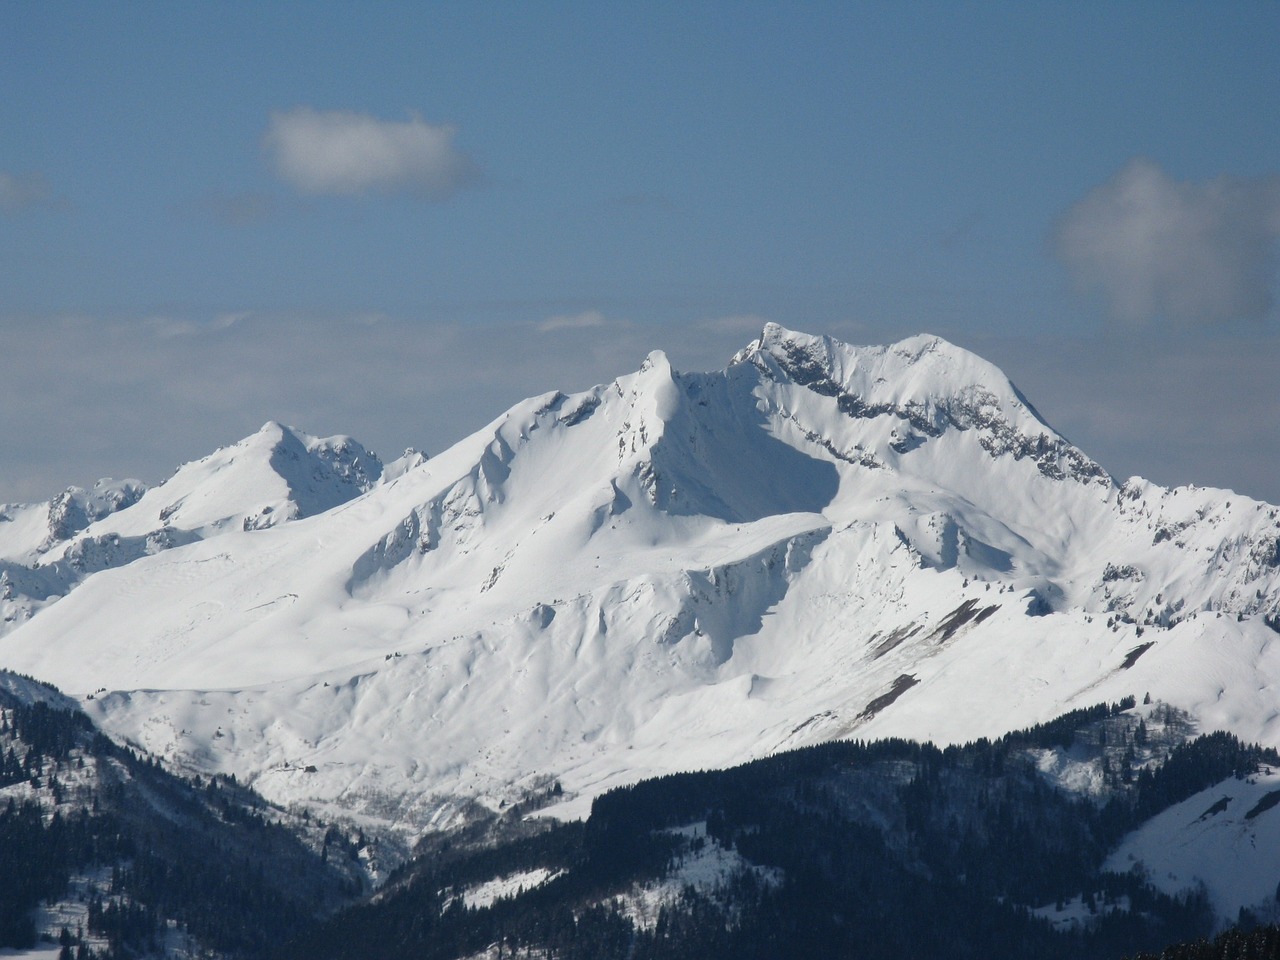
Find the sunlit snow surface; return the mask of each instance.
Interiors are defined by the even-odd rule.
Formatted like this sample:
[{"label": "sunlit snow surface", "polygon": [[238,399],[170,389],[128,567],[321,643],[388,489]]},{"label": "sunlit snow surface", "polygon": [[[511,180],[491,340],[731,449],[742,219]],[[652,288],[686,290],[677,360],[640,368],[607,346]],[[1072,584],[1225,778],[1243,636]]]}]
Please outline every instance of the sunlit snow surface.
[{"label": "sunlit snow surface", "polygon": [[[1280,675],[1280,636],[1263,621],[1280,613],[1277,508],[1218,490],[1117,483],[1048,427],[994,366],[935,337],[920,336],[889,347],[856,348],[770,326],[722,372],[682,375],[653,353],[638,372],[580,394],[533,397],[437,457],[354,473],[352,462],[375,463],[347,445],[343,483],[301,434],[278,427],[193,465],[108,519],[121,537],[136,537],[174,503],[171,526],[188,515],[197,538],[93,573],[0,641],[0,663],[95,698],[86,705],[105,728],[198,772],[235,772],[269,797],[412,832],[449,823],[472,797],[493,806],[558,777],[567,797],[558,815],[586,815],[591,795],[653,774],[723,765],[831,738],[901,735],[954,743],[1046,720],[1072,707],[1148,692],[1188,711],[1205,726],[1280,745],[1275,685]],[[298,455],[280,468],[281,444]]]},{"label": "sunlit snow surface", "polygon": [[561,875],[564,871],[553,871],[543,868],[538,868],[493,879],[466,889],[461,896],[466,907],[470,909],[480,909],[488,907],[500,899],[512,898],[526,891],[543,885]]},{"label": "sunlit snow surface", "polygon": [[1104,866],[1119,873],[1137,869],[1159,889],[1170,894],[1185,893],[1203,886],[1218,917],[1234,922],[1242,908],[1251,910],[1260,921],[1275,922],[1280,919],[1280,771],[1269,768],[1264,774],[1240,780],[1229,780],[1203,791],[1157,815],[1126,839]]}]

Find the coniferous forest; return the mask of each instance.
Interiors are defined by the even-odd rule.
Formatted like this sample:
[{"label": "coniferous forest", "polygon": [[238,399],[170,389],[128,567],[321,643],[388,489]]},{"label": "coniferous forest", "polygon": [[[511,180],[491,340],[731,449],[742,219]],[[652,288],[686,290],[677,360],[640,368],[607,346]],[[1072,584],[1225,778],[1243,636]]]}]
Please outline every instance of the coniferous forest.
[{"label": "coniferous forest", "polygon": [[[627,958],[993,958],[1225,958],[1275,956],[1275,930],[1241,930],[1210,942],[1214,916],[1203,893],[1170,897],[1150,886],[1142,872],[1105,873],[1102,862],[1125,834],[1158,812],[1226,778],[1250,776],[1280,756],[1222,733],[1192,737],[1167,710],[1159,733],[1149,732],[1132,699],[1078,711],[1029,730],[943,749],[911,741],[833,742],[762,759],[731,769],[654,778],[597,797],[587,821],[562,823],[529,815],[561,794],[558,783],[521,805],[447,833],[430,835],[373,896],[360,878],[358,840],[337,827],[289,818],[229,778],[186,780],[97,732],[83,713],[0,694],[0,864],[13,865],[0,888],[0,947],[31,947],[38,939],[35,908],[68,896],[74,877],[97,876],[84,898],[83,924],[57,933],[62,957],[100,958],[189,955],[286,960],[305,958]],[[1075,749],[1098,755],[1106,789],[1089,798],[1054,788],[1034,767],[1037,751]],[[510,876],[532,878],[478,899],[473,892]],[[1081,924],[1053,924],[1063,910],[1085,917]],[[708,868],[716,871],[713,884],[695,878]]]},{"label": "coniferous forest", "polygon": [[73,875],[97,874],[102,880],[87,898],[84,929],[68,930],[62,938],[63,953],[74,957],[132,957],[158,953],[176,933],[227,956],[259,956],[276,940],[308,924],[361,891],[358,872],[307,847],[261,800],[229,779],[219,778],[197,783],[165,773],[156,762],[99,734],[85,714],[39,702],[25,704],[0,691],[0,787],[21,786],[28,795],[20,800],[12,791],[0,807],[0,864],[6,865],[0,888],[0,947],[29,948],[37,942],[33,908],[65,896]]},{"label": "coniferous forest", "polygon": [[[944,749],[905,741],[830,743],[715,772],[682,774],[651,780],[600,796],[585,824],[567,824],[487,850],[436,851],[407,868],[376,901],[346,911],[275,953],[281,959],[349,956],[447,958],[477,954],[569,958],[1028,958],[1111,958],[1205,936],[1213,921],[1204,896],[1167,897],[1136,874],[1105,873],[1100,868],[1109,848],[1146,817],[1226,777],[1247,775],[1280,757],[1221,733],[1193,739],[1172,748],[1161,766],[1136,773],[1124,767],[1125,749],[1111,771],[1113,794],[1105,804],[1067,795],[1048,786],[1025,760],[1028,747],[1069,747],[1078,734],[1124,739],[1141,733],[1124,715],[1133,701],[1076,712],[1050,724],[995,740]],[[669,875],[708,844],[732,853],[755,869],[740,870],[711,893],[688,887],[647,923],[637,923],[626,892]],[[535,868],[559,874],[541,887],[471,910],[454,893],[481,879]],[[1057,932],[1034,908],[1073,901],[1086,906],[1093,920],[1071,932]],[[706,824],[690,838],[688,824]]]}]

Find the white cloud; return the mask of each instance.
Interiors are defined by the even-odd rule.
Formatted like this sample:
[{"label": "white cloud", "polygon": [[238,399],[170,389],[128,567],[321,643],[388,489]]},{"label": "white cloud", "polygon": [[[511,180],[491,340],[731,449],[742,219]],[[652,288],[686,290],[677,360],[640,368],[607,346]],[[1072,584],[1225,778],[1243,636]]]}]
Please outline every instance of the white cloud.
[{"label": "white cloud", "polygon": [[606,326],[611,323],[599,310],[587,310],[576,314],[552,316],[536,325],[538,332],[547,332],[564,329],[582,329]]},{"label": "white cloud", "polygon": [[1271,308],[1275,241],[1280,235],[1280,176],[1245,178],[1223,176],[1206,183],[1175,181],[1151,161],[1136,159],[1069,209],[1053,235],[1055,251],[1082,290],[1102,293],[1116,318],[1136,323],[1160,319],[1182,322],[1207,322],[1263,318]]},{"label": "white cloud", "polygon": [[0,171],[0,213],[11,214],[27,208],[44,204],[50,200],[50,191],[46,180],[40,173],[16,174]]},{"label": "white cloud", "polygon": [[250,318],[251,314],[249,311],[238,311],[218,314],[212,319],[211,324],[214,329],[221,330],[227,329]]},{"label": "white cloud", "polygon": [[415,114],[405,121],[390,121],[351,111],[318,111],[306,106],[286,112],[273,112],[263,142],[280,177],[303,193],[357,195],[372,191],[414,191],[435,199],[442,199],[475,180],[477,172],[474,162],[454,146],[455,128],[428,124]]}]

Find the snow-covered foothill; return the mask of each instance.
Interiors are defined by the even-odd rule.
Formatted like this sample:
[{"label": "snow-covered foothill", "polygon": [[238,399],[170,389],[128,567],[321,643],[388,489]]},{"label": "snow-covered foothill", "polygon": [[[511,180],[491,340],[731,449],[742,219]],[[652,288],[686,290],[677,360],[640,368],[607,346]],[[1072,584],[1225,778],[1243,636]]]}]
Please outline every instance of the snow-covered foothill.
[{"label": "snow-covered foothill", "polygon": [[1163,811],[1125,839],[1104,865],[1114,872],[1140,871],[1156,888],[1171,895],[1186,894],[1203,888],[1222,927],[1236,922],[1242,909],[1250,911],[1259,922],[1278,922],[1280,914],[1280,771],[1268,768],[1258,776],[1222,781]]}]

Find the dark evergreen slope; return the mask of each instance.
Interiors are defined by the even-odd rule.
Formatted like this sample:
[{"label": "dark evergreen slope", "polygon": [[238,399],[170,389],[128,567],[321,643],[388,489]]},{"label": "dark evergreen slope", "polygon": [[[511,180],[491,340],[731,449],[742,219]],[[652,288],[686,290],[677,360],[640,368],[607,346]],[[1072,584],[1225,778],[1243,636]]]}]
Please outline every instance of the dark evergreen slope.
[{"label": "dark evergreen slope", "polygon": [[309,848],[260,797],[227,779],[194,783],[166,772],[153,761],[114,743],[52,689],[7,673],[0,685],[0,860],[4,867],[0,891],[0,947],[31,947],[37,935],[31,912],[40,901],[53,902],[65,896],[73,875],[101,874],[102,882],[90,888],[85,927],[64,940],[68,955],[126,957],[159,949],[165,941],[184,940],[226,956],[258,957],[270,944],[361,892],[358,871],[348,862]]},{"label": "dark evergreen slope", "polygon": [[[0,674],[0,760],[0,946],[29,947],[37,936],[31,908],[65,896],[73,877],[98,876],[87,888],[84,926],[63,936],[63,957],[130,957],[201,953],[210,957],[369,958],[715,958],[1107,958],[1166,948],[1167,959],[1274,956],[1274,931],[1203,942],[1212,921],[1204,898],[1170,899],[1133,874],[1103,873],[1104,856],[1126,832],[1160,811],[1210,785],[1280,762],[1280,756],[1218,733],[1192,739],[1173,710],[1134,712],[1132,701],[1080,710],[1034,729],[944,750],[903,740],[825,744],[722,771],[682,774],[648,781],[598,797],[588,822],[563,824],[526,818],[532,807],[558,798],[556,785],[499,818],[429,838],[383,889],[358,905],[334,912],[361,890],[351,844],[335,829],[288,818],[233,781],[187,782],[98,733],[86,717],[52,690]],[[1053,789],[1035,767],[1035,756],[1045,750],[1066,751],[1104,771],[1105,790],[1087,799]],[[468,906],[468,896],[490,881],[534,876],[527,890],[508,882],[507,895]],[[1057,930],[1044,915],[1056,904],[1083,913],[1087,922]],[[689,863],[723,865],[717,883],[685,883]],[[665,884],[670,895],[646,903],[638,891]]]},{"label": "dark evergreen slope", "polygon": [[1137,955],[1133,960],[1277,960],[1280,956],[1280,927],[1268,926],[1248,931],[1236,930],[1227,931],[1210,941],[1203,940],[1171,946],[1158,953],[1145,953]]},{"label": "dark evergreen slope", "polygon": [[[831,743],[716,772],[682,774],[648,781],[599,797],[586,824],[554,825],[486,848],[440,843],[401,872],[375,900],[345,911],[278,951],[279,960],[348,956],[450,958],[474,955],[570,958],[938,958],[1110,958],[1207,934],[1212,920],[1204,898],[1177,901],[1159,893],[1138,876],[1102,873],[1103,857],[1122,835],[1156,812],[1226,777],[1248,774],[1280,757],[1222,734],[1152,746],[1129,701],[1076,712],[1033,730],[944,750],[906,741]],[[636,886],[670,876],[711,846],[735,853],[738,870],[713,889],[689,887],[647,924],[634,923]],[[1102,759],[1108,783],[1106,803],[1074,797],[1050,788],[1032,765],[1031,749],[1073,746]],[[534,868],[548,870],[555,879],[480,909],[467,909],[461,893],[488,879],[522,874]],[[1071,900],[1089,906],[1091,922],[1061,933],[1030,910]],[[1149,766],[1135,774],[1131,765],[1143,757]]]}]

